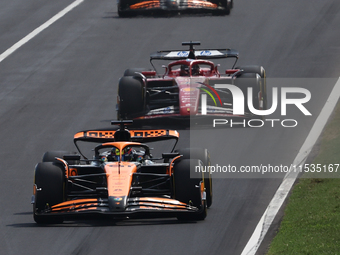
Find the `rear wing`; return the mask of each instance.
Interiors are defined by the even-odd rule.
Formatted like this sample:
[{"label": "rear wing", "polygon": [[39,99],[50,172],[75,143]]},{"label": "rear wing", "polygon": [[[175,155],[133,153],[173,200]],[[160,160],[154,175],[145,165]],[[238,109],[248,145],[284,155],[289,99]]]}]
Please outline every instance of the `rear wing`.
[{"label": "rear wing", "polygon": [[[179,138],[179,133],[175,130],[158,129],[156,130],[129,130],[131,136],[130,140],[134,142],[138,142],[143,143],[157,141],[173,139],[177,142]],[[115,134],[118,130],[88,130],[84,131],[80,131],[74,135],[74,142],[80,141],[100,143],[112,142],[115,141]]]},{"label": "rear wing", "polygon": [[190,59],[202,59],[204,60],[213,59],[234,58],[235,60],[232,68],[234,68],[238,59],[239,54],[237,50],[226,48],[228,49],[202,49],[194,50],[194,46],[200,45],[200,41],[191,41],[187,42],[182,42],[182,46],[189,46],[189,50],[172,50],[158,51],[154,53],[150,54],[150,63],[153,67],[156,72],[157,72],[155,67],[152,61],[155,60],[170,60],[172,61]]},{"label": "rear wing", "polygon": [[[233,49],[197,49],[194,54],[196,59],[211,59],[230,58],[234,58],[238,59],[239,53],[239,52]],[[187,59],[189,56],[190,51],[189,50],[185,51],[173,50],[167,50],[165,51],[158,51],[154,53],[150,54],[150,62],[153,60],[178,60]]]},{"label": "rear wing", "polygon": [[[171,153],[175,148],[179,138],[179,133],[174,130],[167,130],[163,129],[155,130],[129,130],[125,129],[124,132],[129,132],[128,140],[125,141],[130,141],[142,143],[149,142],[174,139],[175,141]],[[81,141],[85,142],[104,143],[118,141],[115,138],[115,134],[119,135],[121,140],[122,135],[120,130],[87,130],[85,131],[80,131],[74,135],[74,143],[78,151],[84,158],[84,159],[88,159],[81,151],[79,147],[77,142]]]}]

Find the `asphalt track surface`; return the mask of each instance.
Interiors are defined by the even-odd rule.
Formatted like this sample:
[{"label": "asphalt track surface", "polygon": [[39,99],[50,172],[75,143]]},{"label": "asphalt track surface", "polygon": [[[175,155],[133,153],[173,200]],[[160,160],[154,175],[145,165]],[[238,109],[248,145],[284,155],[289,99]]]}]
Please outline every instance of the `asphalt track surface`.
[{"label": "asphalt track surface", "polygon": [[[74,150],[72,139],[74,133],[80,130],[109,126],[109,120],[114,119],[118,79],[128,67],[149,67],[149,53],[159,49],[181,49],[180,42],[188,40],[201,40],[202,47],[221,48],[228,47],[238,49],[240,53],[239,64],[259,64],[265,66],[268,78],[335,78],[327,83],[308,86],[313,98],[306,106],[313,116],[306,117],[295,107],[290,108],[288,117],[298,119],[299,123],[294,129],[281,127],[249,129],[238,128],[213,130],[213,136],[204,130],[191,131],[187,129],[180,130],[181,137],[178,148],[196,144],[195,134],[199,135],[203,144],[210,150],[213,162],[218,162],[222,158],[234,165],[252,165],[264,163],[279,164],[291,164],[325,102],[340,73],[340,35],[338,31],[340,4],[337,0],[313,1],[244,0],[236,1],[230,16],[222,17],[201,16],[118,18],[114,1],[94,1],[86,0],[0,63],[0,205],[0,254],[98,254],[102,253],[123,254],[240,254],[281,182],[281,178],[221,178],[214,180],[214,200],[205,222],[181,223],[174,219],[135,220],[120,222],[92,221],[69,221],[62,225],[38,226],[33,222],[31,200],[34,167],[46,150]],[[31,0],[3,0],[0,4],[0,54],[70,4],[70,0],[53,1]],[[278,111],[272,117],[281,118]]]}]

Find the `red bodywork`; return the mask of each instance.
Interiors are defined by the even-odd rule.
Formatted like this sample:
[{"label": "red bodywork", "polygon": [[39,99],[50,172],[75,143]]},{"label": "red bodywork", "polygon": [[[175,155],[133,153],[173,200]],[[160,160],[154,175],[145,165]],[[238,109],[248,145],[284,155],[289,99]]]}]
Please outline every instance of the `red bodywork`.
[{"label": "red bodywork", "polygon": [[[250,109],[248,99],[252,99],[253,107],[258,110],[266,109],[266,95],[265,72],[262,66],[251,66],[235,67],[238,59],[238,51],[231,49],[205,49],[195,50],[194,46],[201,42],[182,42],[182,46],[189,46],[189,50],[172,50],[160,51],[150,54],[150,61],[154,71],[150,71],[143,68],[127,69],[118,84],[118,98],[117,103],[118,119],[137,119],[141,120],[168,117],[180,118],[197,117],[202,119],[219,116],[228,118],[243,119],[257,117]],[[210,59],[235,59],[231,69],[226,69],[222,72],[218,71],[219,64],[213,63]],[[167,66],[162,66],[166,71],[162,74],[158,73],[152,60],[171,61]],[[239,106],[243,104],[243,111],[234,112],[234,106]],[[234,101],[234,93],[239,100]],[[239,98],[239,94],[245,96]],[[231,85],[232,87],[222,85]]]},{"label": "red bodywork", "polygon": [[[239,69],[227,69],[224,74],[220,74],[217,67],[213,62],[206,60],[181,60],[170,63],[167,68],[162,78],[152,78],[156,75],[156,71],[144,71],[140,73],[146,77],[153,77],[146,79],[146,87],[149,83],[153,83],[158,81],[172,83],[176,86],[178,86],[178,93],[179,111],[176,113],[168,112],[164,111],[164,113],[154,114],[147,113],[143,116],[138,117],[137,119],[149,119],[163,117],[184,117],[201,116],[199,109],[200,96],[201,92],[201,88],[206,88],[215,92],[213,88],[215,82],[223,81],[225,83],[232,83],[233,74],[234,74],[240,71]],[[217,92],[215,93],[212,92],[218,101],[218,106],[222,106],[222,103]],[[185,73],[181,71],[180,66],[187,66],[189,72]],[[226,113],[216,113],[216,115],[229,116],[235,116],[230,113],[224,112]],[[194,73],[194,66],[200,66],[199,71]],[[208,115],[214,115],[212,112]]]}]

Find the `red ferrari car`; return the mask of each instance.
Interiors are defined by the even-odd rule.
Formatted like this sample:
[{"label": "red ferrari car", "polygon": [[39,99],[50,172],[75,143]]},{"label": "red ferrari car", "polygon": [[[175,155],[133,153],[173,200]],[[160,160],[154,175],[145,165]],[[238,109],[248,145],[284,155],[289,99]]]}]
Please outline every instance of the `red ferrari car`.
[{"label": "red ferrari car", "polygon": [[[238,57],[238,51],[231,49],[205,49],[195,50],[194,46],[201,42],[182,42],[182,45],[189,46],[189,50],[178,50],[158,51],[150,55],[150,62],[154,69],[136,68],[126,70],[123,77],[119,79],[117,105],[118,119],[130,119],[143,120],[164,117],[181,118],[214,116],[252,118],[256,116],[249,109],[249,104],[246,98],[251,97],[252,109],[263,110],[267,108],[267,98],[265,76],[265,69],[261,66],[245,66],[235,67]],[[245,99],[241,106],[244,106],[244,111],[240,114],[234,110],[235,98],[230,88],[226,88],[226,84],[233,85],[243,94]],[[212,59],[220,61],[230,59],[234,60],[231,68],[220,73],[219,69],[220,64],[215,64]],[[171,60],[172,62],[162,66],[165,70],[162,74],[157,72],[154,60]],[[251,94],[248,88],[252,89]]]}]

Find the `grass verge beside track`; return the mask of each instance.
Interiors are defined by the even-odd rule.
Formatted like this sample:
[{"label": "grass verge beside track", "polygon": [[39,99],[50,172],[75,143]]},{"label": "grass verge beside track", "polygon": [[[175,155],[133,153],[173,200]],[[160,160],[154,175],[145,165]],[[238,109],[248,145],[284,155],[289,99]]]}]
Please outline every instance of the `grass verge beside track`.
[{"label": "grass verge beside track", "polygon": [[270,245],[267,255],[280,254],[340,254],[340,166],[335,173],[335,166],[332,173],[328,170],[329,165],[340,164],[340,104],[338,104],[333,114],[333,118],[327,125],[321,137],[319,153],[311,164],[327,167],[327,177],[333,178],[325,178],[315,173],[304,173],[294,187],[284,212],[284,216],[277,234]]}]

